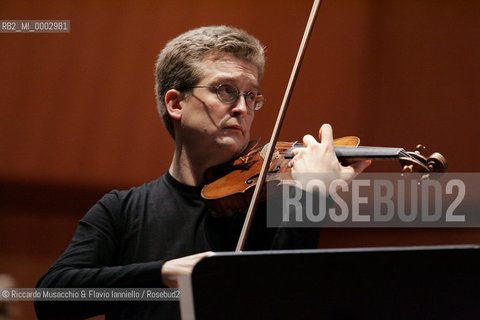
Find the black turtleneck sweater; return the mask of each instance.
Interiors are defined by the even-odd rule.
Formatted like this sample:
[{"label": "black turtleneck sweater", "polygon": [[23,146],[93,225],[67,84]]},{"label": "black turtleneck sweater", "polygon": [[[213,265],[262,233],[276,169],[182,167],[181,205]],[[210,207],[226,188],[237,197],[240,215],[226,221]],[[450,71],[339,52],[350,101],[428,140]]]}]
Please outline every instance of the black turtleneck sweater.
[{"label": "black turtleneck sweater", "polygon": [[[206,251],[230,251],[234,250],[244,219],[242,214],[218,218],[211,216],[200,194],[201,187],[188,186],[176,181],[168,172],[158,179],[127,191],[112,191],[95,204],[82,219],[69,246],[63,254],[40,280],[37,286],[45,288],[118,288],[165,287],[161,280],[161,266],[167,260]],[[39,319],[82,319],[105,313],[107,319],[180,319],[178,302],[165,301],[155,302],[43,302],[35,301],[35,308]],[[318,241],[318,229],[266,228],[265,210],[261,208],[257,211],[245,250],[285,249],[292,248],[316,248]]]}]

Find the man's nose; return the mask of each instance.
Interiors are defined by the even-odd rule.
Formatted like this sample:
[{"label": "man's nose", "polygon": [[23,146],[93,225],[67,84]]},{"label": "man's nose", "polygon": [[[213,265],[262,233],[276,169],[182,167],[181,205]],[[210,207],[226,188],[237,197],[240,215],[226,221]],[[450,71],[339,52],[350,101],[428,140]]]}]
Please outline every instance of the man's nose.
[{"label": "man's nose", "polygon": [[240,95],[239,97],[233,106],[231,110],[232,110],[232,114],[236,116],[244,116],[248,113],[249,109],[249,108],[246,102],[246,98],[245,95]]}]

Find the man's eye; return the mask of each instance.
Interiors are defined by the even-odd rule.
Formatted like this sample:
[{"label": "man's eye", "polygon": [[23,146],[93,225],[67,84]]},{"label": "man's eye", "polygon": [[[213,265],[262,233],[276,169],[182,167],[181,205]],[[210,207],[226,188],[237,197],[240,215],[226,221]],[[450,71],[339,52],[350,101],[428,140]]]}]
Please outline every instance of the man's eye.
[{"label": "man's eye", "polygon": [[250,102],[255,102],[257,98],[257,94],[252,92],[250,92],[246,95],[246,99]]},{"label": "man's eye", "polygon": [[229,85],[225,85],[220,87],[220,91],[226,94],[231,95],[235,95],[237,91],[235,88]]}]

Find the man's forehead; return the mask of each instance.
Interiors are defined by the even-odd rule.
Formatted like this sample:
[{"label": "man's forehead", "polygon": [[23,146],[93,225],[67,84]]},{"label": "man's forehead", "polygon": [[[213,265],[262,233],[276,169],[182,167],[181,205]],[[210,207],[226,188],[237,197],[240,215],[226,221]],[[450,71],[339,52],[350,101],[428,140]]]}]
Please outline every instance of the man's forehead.
[{"label": "man's forehead", "polygon": [[239,75],[249,78],[255,86],[259,86],[258,75],[258,67],[253,63],[245,59],[238,58],[231,54],[225,53],[210,53],[205,56],[200,63],[204,76],[209,78],[213,81],[228,80],[235,81]]}]

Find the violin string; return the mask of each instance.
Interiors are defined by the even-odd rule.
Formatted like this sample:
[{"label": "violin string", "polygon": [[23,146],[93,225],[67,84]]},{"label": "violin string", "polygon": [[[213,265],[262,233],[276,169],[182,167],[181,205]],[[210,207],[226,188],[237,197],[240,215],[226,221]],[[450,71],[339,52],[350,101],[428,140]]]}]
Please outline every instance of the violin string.
[{"label": "violin string", "polygon": [[411,155],[408,154],[405,150],[401,150],[399,153],[399,157],[400,156],[404,158],[412,158]]}]

